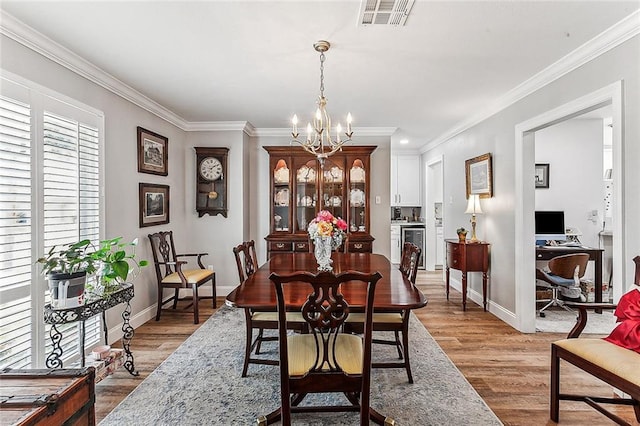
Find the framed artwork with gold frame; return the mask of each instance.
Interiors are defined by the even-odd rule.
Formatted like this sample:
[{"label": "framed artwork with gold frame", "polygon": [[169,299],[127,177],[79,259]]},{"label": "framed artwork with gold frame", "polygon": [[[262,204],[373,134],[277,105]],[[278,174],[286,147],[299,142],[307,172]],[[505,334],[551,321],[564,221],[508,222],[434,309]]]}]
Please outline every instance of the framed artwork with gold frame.
[{"label": "framed artwork with gold frame", "polygon": [[490,153],[488,153],[470,159],[465,161],[466,187],[466,195],[468,199],[470,194],[478,194],[480,198],[489,198],[493,196],[492,171],[492,157]]}]

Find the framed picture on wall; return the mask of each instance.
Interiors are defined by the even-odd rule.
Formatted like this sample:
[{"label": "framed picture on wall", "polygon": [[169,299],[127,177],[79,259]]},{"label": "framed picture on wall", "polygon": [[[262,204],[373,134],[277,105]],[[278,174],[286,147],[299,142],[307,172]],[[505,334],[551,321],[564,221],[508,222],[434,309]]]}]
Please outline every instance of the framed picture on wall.
[{"label": "framed picture on wall", "polygon": [[169,223],[169,186],[156,184],[144,183],[139,183],[139,228]]},{"label": "framed picture on wall", "polygon": [[141,127],[137,127],[138,172],[167,176],[168,174],[168,138],[165,137]]},{"label": "framed picture on wall", "polygon": [[549,188],[549,163],[543,164],[535,164],[535,188]]},{"label": "framed picture on wall", "polygon": [[489,198],[493,196],[492,173],[492,158],[490,152],[470,159],[465,161],[466,185],[466,194],[467,198],[472,194],[478,194],[482,198]]}]

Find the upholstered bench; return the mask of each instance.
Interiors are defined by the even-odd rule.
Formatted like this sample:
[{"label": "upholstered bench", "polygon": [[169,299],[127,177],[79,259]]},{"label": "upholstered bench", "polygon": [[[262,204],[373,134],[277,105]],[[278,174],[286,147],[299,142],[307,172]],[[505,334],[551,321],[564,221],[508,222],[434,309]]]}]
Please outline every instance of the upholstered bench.
[{"label": "upholstered bench", "polygon": [[[604,408],[601,403],[630,405],[634,407],[636,419],[640,423],[640,353],[619,346],[602,339],[590,338],[577,338],[584,328],[587,320],[587,309],[614,309],[616,305],[606,304],[580,303],[567,303],[572,307],[578,309],[578,320],[575,327],[569,334],[568,338],[552,343],[551,350],[551,388],[550,419],[558,423],[559,417],[559,400],[581,401],[586,403],[620,425],[630,425],[622,419]],[[560,393],[560,359],[562,359],[631,396],[631,399],[623,398],[610,398]]]}]

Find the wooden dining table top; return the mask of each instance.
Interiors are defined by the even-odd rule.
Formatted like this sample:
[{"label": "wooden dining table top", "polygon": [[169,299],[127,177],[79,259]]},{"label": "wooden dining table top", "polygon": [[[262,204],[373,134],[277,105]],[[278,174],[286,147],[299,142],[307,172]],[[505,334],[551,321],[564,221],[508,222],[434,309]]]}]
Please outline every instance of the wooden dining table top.
[{"label": "wooden dining table top", "polygon": [[[378,281],[375,292],[374,305],[375,309],[414,309],[423,307],[427,304],[427,300],[423,293],[419,290],[383,255],[367,253],[347,253],[333,252],[332,256],[333,264],[333,272],[337,274],[348,270],[369,273],[381,272],[382,278]],[[226,298],[226,304],[235,307],[258,309],[275,308],[276,304],[275,288],[269,277],[273,272],[282,275],[302,271],[317,273],[317,263],[313,253],[283,253],[274,255],[252,275],[230,293]],[[340,287],[345,298],[352,307],[365,306],[365,285],[360,282],[347,282]],[[305,301],[309,292],[309,287],[291,285],[284,288],[288,308],[300,308]]]}]

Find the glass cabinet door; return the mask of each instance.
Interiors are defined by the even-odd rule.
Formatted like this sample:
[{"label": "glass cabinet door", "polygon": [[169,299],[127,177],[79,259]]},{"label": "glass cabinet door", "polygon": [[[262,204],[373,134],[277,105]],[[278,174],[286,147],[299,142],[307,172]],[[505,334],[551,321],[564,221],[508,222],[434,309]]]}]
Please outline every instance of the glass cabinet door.
[{"label": "glass cabinet door", "polygon": [[275,232],[282,231],[289,231],[290,227],[290,211],[291,197],[290,180],[291,180],[289,168],[285,159],[278,159],[274,167],[273,174],[273,208],[272,227]]},{"label": "glass cabinet door", "polygon": [[349,178],[349,221],[348,225],[351,232],[368,232],[366,220],[367,214],[367,201],[366,197],[367,191],[366,187],[367,177],[367,172],[365,165],[361,159],[357,158],[350,163]]},{"label": "glass cabinet door", "polygon": [[305,162],[296,168],[295,173],[296,190],[295,209],[295,232],[307,232],[308,223],[316,216],[317,195],[318,191],[317,183],[318,179],[318,168],[317,161],[314,159]]},{"label": "glass cabinet door", "polygon": [[344,161],[334,156],[331,160],[327,159],[324,164],[322,180],[322,204],[319,210],[322,209],[329,211],[332,215],[346,220],[346,210],[344,196],[345,179],[344,166]]}]

